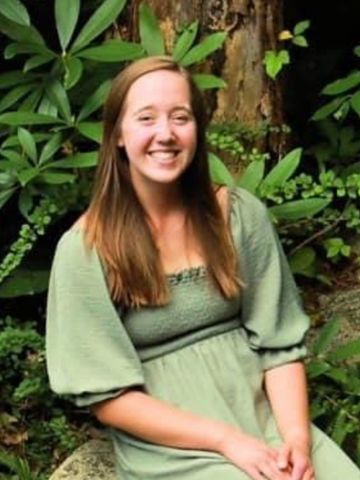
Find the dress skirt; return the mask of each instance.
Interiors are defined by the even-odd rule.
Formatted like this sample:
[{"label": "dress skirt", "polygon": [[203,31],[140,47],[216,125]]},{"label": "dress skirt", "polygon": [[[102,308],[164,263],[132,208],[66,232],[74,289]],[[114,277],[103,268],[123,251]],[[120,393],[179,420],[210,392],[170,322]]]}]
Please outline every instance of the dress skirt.
[{"label": "dress skirt", "polygon": [[[209,418],[229,423],[275,447],[282,444],[263,386],[263,374],[258,355],[250,349],[239,328],[233,328],[230,321],[228,331],[220,333],[184,346],[184,339],[180,340],[181,347],[177,349],[176,344],[172,344],[173,351],[143,362],[144,372],[148,391],[151,395],[183,410]],[[251,480],[248,476],[220,455],[214,452],[164,447],[139,440],[127,434],[111,429],[110,433],[115,447],[119,479],[126,480]],[[317,480],[360,480],[359,470],[337,445],[317,428],[312,425],[313,445],[313,461]]]}]

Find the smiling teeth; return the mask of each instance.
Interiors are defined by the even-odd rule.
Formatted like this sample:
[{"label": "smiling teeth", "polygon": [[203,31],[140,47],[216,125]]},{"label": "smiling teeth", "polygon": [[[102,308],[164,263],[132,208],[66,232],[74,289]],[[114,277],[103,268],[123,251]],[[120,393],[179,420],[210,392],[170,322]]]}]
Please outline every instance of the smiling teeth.
[{"label": "smiling teeth", "polygon": [[150,154],[153,157],[158,158],[162,160],[166,160],[171,159],[176,155],[176,152],[164,152],[158,151],[160,152],[154,152]]}]

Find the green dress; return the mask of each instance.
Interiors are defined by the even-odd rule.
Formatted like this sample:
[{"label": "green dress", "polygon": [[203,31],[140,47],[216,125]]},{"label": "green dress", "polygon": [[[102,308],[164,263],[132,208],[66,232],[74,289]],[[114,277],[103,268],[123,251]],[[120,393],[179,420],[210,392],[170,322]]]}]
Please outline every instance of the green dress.
[{"label": "green dress", "polygon": [[[241,277],[245,284],[240,297],[225,299],[211,286],[206,267],[194,268],[168,276],[172,294],[171,302],[163,307],[147,307],[139,309],[115,308],[109,297],[101,263],[95,249],[89,250],[84,247],[82,230],[75,226],[64,234],[57,247],[51,275],[48,303],[47,342],[47,360],[51,386],[56,393],[71,395],[78,406],[85,406],[120,395],[127,389],[138,385],[151,395],[179,408],[208,418],[227,422],[273,445],[280,445],[281,441],[263,387],[264,370],[303,358],[306,354],[304,339],[309,322],[300,305],[296,288],[265,208],[255,197],[240,189],[230,191],[229,214],[235,245],[239,254]],[[110,428],[109,433],[113,441],[119,480],[249,480],[248,476],[218,453],[208,451],[167,447],[144,441],[119,430]],[[360,480],[360,471],[331,440],[313,427],[313,460],[318,480]]]}]

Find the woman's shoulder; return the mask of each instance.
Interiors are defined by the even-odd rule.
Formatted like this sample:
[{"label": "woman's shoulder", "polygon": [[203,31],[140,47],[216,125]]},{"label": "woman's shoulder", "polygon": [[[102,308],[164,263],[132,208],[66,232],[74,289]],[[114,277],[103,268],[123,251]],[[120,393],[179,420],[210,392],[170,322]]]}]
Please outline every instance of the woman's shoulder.
[{"label": "woman's shoulder", "polygon": [[251,193],[247,190],[241,187],[235,186],[228,186],[228,192],[230,207],[237,208],[241,208],[245,209],[246,208],[254,210],[263,210],[267,208],[262,201],[258,197]]},{"label": "woman's shoulder", "polygon": [[85,233],[85,216],[83,215],[71,225],[70,228],[63,232],[58,241],[55,249],[54,262],[59,258],[66,258],[67,262],[76,265],[84,259],[89,257],[94,249],[90,248],[86,242]]},{"label": "woman's shoulder", "polygon": [[248,222],[252,223],[261,220],[267,220],[269,216],[267,208],[261,200],[253,194],[243,188],[235,186],[230,186],[228,189],[228,214],[230,219],[232,219],[243,222]]}]

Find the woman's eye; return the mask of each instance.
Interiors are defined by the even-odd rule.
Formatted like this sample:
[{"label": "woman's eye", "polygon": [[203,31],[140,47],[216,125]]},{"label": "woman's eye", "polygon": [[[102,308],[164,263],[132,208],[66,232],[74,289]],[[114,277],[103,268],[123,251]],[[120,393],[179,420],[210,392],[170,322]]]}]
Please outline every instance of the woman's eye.
[{"label": "woman's eye", "polygon": [[189,121],[189,116],[185,115],[179,115],[175,117],[174,116],[174,121],[178,123],[185,123]]},{"label": "woman's eye", "polygon": [[137,119],[141,122],[149,122],[153,120],[153,117],[150,115],[145,115],[141,116]]}]

